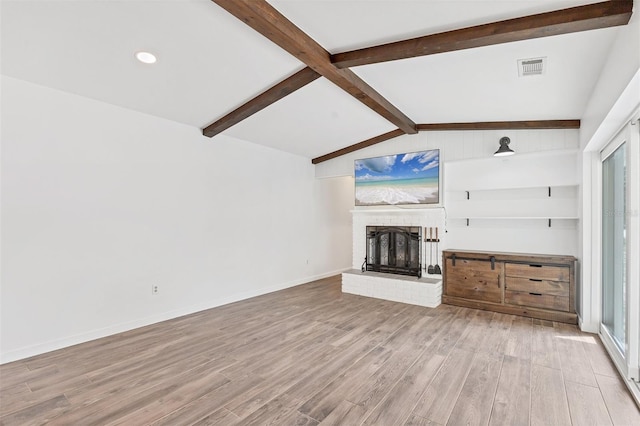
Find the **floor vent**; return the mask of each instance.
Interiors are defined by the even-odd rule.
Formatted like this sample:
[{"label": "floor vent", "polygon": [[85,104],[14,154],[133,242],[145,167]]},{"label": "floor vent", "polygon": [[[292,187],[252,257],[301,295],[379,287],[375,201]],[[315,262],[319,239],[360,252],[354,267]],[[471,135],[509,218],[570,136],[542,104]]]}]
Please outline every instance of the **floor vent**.
[{"label": "floor vent", "polygon": [[523,59],[518,60],[518,68],[519,76],[521,77],[537,75],[541,75],[545,73],[546,67],[546,57],[537,58]]}]

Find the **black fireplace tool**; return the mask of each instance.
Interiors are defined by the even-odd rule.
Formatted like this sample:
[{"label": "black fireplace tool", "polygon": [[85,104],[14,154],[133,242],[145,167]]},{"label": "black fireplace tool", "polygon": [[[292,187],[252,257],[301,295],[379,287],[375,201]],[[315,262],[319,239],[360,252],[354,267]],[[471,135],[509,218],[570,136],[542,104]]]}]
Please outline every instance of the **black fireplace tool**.
[{"label": "black fireplace tool", "polygon": [[429,261],[430,263],[427,270],[428,274],[434,274],[435,270],[434,265],[430,262],[432,262],[432,258],[433,238],[433,233],[432,235],[433,228],[429,226],[429,232],[430,250],[430,254]]},{"label": "black fireplace tool", "polygon": [[434,268],[435,274],[440,274],[441,276],[442,272],[441,268],[439,264],[438,252],[439,244],[438,231],[438,227],[436,227],[435,229],[436,239],[435,237],[436,243],[436,264]]},{"label": "black fireplace tool", "polygon": [[426,272],[427,267],[426,250],[427,244],[426,244],[428,240],[427,237],[427,227],[424,227],[423,249],[423,257],[424,261],[422,263],[422,269]]}]

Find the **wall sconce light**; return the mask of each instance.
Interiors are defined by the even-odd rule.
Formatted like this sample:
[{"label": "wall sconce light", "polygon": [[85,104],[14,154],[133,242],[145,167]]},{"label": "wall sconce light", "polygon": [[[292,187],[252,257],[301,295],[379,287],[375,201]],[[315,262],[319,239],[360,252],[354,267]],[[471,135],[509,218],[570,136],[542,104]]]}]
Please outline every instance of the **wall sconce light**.
[{"label": "wall sconce light", "polygon": [[509,148],[510,138],[509,138],[505,136],[501,138],[499,142],[500,146],[498,150],[494,153],[494,156],[507,156],[515,154],[513,150]]}]

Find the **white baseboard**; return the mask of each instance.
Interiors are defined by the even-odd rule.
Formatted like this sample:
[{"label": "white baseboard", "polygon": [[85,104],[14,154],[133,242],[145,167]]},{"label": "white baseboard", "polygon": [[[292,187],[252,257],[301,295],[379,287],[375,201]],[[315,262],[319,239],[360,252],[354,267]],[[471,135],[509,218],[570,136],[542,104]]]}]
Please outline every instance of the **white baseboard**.
[{"label": "white baseboard", "polygon": [[600,333],[599,332],[599,325],[595,323],[591,322],[584,322],[583,318],[578,314],[578,326],[581,331],[596,334]]},{"label": "white baseboard", "polygon": [[67,337],[29,346],[14,350],[0,353],[0,365],[53,351],[142,327],[206,310],[258,296],[300,285],[339,274],[351,268],[346,267],[337,270],[301,278],[264,288],[238,293],[228,297],[220,298],[178,309],[139,319],[118,324]]}]

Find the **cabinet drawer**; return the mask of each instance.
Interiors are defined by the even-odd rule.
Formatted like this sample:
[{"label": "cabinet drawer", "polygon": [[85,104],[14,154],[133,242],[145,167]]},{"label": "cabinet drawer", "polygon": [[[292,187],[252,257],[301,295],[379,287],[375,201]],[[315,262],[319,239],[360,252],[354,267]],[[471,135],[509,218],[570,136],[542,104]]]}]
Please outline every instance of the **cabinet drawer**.
[{"label": "cabinet drawer", "polygon": [[523,292],[529,293],[530,292],[563,297],[569,297],[569,282],[544,280],[540,279],[515,277],[507,277],[505,280],[505,288],[512,291]]},{"label": "cabinet drawer", "polygon": [[570,278],[569,268],[561,266],[552,266],[536,264],[527,264],[505,263],[505,273],[507,277],[518,277],[557,281],[564,281],[568,282]]},{"label": "cabinet drawer", "polygon": [[569,311],[569,297],[556,296],[532,292],[523,292],[507,290],[505,292],[505,303],[523,306],[535,307],[549,309],[565,311]]},{"label": "cabinet drawer", "polygon": [[500,303],[502,299],[500,279],[501,268],[499,263],[495,263],[495,269],[491,270],[491,262],[474,260],[456,259],[455,267],[451,259],[446,259],[445,291],[448,296],[475,299],[485,301]]}]

